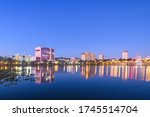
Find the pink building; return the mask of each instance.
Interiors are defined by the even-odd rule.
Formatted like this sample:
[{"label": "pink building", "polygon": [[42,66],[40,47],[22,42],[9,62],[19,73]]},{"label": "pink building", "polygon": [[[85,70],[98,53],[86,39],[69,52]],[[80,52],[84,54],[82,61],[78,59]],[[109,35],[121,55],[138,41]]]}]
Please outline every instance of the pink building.
[{"label": "pink building", "polygon": [[44,60],[49,61],[54,61],[55,59],[54,53],[54,49],[50,48],[42,47],[39,47],[35,48],[35,54],[36,60],[41,61],[46,61]]}]

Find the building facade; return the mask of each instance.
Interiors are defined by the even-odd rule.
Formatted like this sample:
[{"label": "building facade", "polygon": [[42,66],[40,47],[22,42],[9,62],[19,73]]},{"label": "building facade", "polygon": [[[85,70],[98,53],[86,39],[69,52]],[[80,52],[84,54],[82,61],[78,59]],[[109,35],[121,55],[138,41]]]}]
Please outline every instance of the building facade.
[{"label": "building facade", "polygon": [[41,47],[37,47],[36,49],[35,47],[35,57],[37,61],[55,61],[55,56],[54,49],[52,48]]},{"label": "building facade", "polygon": [[18,61],[22,61],[31,62],[31,56],[29,55],[23,55],[17,54],[13,56],[13,59]]},{"label": "building facade", "polygon": [[92,60],[92,61],[96,59],[96,58],[95,54],[87,52],[83,53],[81,55],[81,60],[85,61],[85,60],[89,61]]},{"label": "building facade", "polygon": [[102,54],[99,55],[99,60],[104,60],[104,55]]},{"label": "building facade", "polygon": [[122,52],[122,59],[128,59],[128,51],[126,50]]}]

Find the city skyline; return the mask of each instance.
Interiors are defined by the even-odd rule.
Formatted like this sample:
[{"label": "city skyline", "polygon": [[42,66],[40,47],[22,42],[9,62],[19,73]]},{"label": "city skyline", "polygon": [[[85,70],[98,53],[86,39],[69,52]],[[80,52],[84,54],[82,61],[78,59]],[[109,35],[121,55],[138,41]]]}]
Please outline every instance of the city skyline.
[{"label": "city skyline", "polygon": [[80,53],[88,51],[94,53],[98,56],[100,53],[104,53],[105,58],[122,58],[121,52],[125,50],[129,50],[129,57],[134,58],[139,55],[143,57],[150,56],[149,48],[150,38],[149,32],[150,30],[150,7],[149,9],[150,2],[145,0],[141,1],[133,1],[129,0],[123,1],[116,0],[114,1],[110,0],[106,1],[74,0],[71,1],[67,0],[61,0],[51,1],[45,0],[45,3],[41,0],[36,1],[36,0],[31,1],[27,0],[23,1],[15,0],[13,1],[9,0],[4,1],[0,1],[0,13],[1,17],[0,22],[1,27],[0,28],[1,35],[0,36],[1,43],[0,44],[0,56],[11,56],[17,53],[28,55],[34,55],[34,48],[40,46],[55,48],[56,52],[56,57],[80,57]]},{"label": "city skyline", "polygon": [[[33,52],[32,53],[34,54],[28,53],[27,52],[21,53],[17,52],[13,54],[14,53],[6,54],[1,54],[0,56],[7,57],[11,57],[18,54],[19,55],[25,55],[33,57],[35,56],[34,49],[32,50]],[[123,58],[122,55],[123,52],[128,50],[123,50],[122,53],[121,51],[119,56],[112,55],[114,56],[110,57],[112,56],[108,57],[105,57],[105,59],[117,58],[115,59],[119,58],[117,59],[122,58]],[[127,58],[131,58],[146,57],[150,57],[149,55],[143,56],[142,57],[142,53],[138,54],[135,54],[135,56],[130,56],[130,52]],[[57,58],[58,57],[70,57],[68,58],[74,57],[79,57],[80,58],[82,53],[84,52],[80,52],[77,56],[74,55],[70,56],[63,56],[63,53],[62,56],[54,56]],[[104,53],[100,52],[102,53],[98,52],[100,53],[96,54],[93,52],[91,53],[95,54],[95,58],[98,59],[99,59],[99,56],[102,55],[103,55],[103,56],[108,54]],[[45,46],[39,46],[37,47],[45,48]],[[90,51],[84,51],[87,52],[92,52]],[[57,55],[57,53],[55,54]]]},{"label": "city skyline", "polygon": [[34,48],[34,53],[33,55],[27,54],[23,54],[17,53],[11,56],[1,56],[0,54],[0,57],[7,57],[16,58],[14,59],[19,60],[23,58],[21,57],[27,57],[26,59],[30,58],[30,59],[34,60],[38,60],[42,61],[47,60],[54,61],[54,59],[59,58],[81,58],[81,60],[94,60],[99,59],[97,60],[112,59],[133,59],[146,58],[150,58],[150,56],[141,56],[139,55],[134,57],[130,57],[129,54],[128,50],[125,50],[120,53],[120,57],[116,58],[118,57],[113,57],[107,58],[105,57],[105,53],[102,53],[96,54],[92,52],[92,54],[90,51],[82,52],[81,51],[80,56],[73,56],[69,57],[65,56],[55,56],[56,54],[54,51],[56,50],[53,48],[46,47],[42,46],[42,47],[39,46]]}]

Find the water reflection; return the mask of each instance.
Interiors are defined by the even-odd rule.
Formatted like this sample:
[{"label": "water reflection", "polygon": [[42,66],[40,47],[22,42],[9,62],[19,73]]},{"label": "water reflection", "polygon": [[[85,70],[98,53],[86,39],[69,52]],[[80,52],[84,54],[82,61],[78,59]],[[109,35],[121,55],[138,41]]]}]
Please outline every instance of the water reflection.
[{"label": "water reflection", "polygon": [[64,66],[63,68],[63,72],[65,72],[76,73],[80,71],[80,66],[76,65],[67,65],[69,66]]},{"label": "water reflection", "polygon": [[91,77],[94,77],[96,75],[97,71],[97,66],[93,66],[87,65],[85,66],[81,66],[81,76],[85,77],[87,79]]},{"label": "water reflection", "polygon": [[[114,78],[121,78],[123,80],[132,79],[139,80],[150,81],[150,66],[93,66],[88,65],[84,66],[81,66],[77,68],[80,69],[81,76],[87,79],[90,78],[91,78],[97,75],[101,78],[107,77]],[[67,72],[73,72],[71,73],[75,72],[75,70],[75,66],[71,66],[74,67],[74,68],[70,68],[72,69],[67,70]],[[77,73],[80,70],[76,70]]]},{"label": "water reflection", "polygon": [[139,80],[150,81],[150,66],[99,66],[99,76],[102,77],[109,77],[116,78],[120,78],[124,80],[131,79]]},{"label": "water reflection", "polygon": [[44,67],[35,67],[37,68],[33,68],[32,72],[33,72],[35,79],[35,83],[39,84],[44,83],[52,83],[50,82],[54,81],[54,76],[55,70],[54,69],[56,68],[52,67],[46,67],[48,68]]},{"label": "water reflection", "polygon": [[31,69],[33,68],[29,67],[0,67],[0,84],[3,84],[5,86],[17,85],[19,81],[20,82],[26,80],[34,81],[34,79],[35,78],[31,77]]},{"label": "water reflection", "polygon": [[14,67],[10,69],[13,70],[14,70],[17,75],[24,76],[30,76],[32,73],[32,67]]},{"label": "water reflection", "polygon": [[21,81],[21,79],[26,80],[30,80],[35,82],[36,84],[49,83],[53,82],[55,77],[55,74],[60,73],[69,73],[73,74],[78,73],[84,78],[87,79],[95,77],[104,78],[119,78],[123,80],[133,79],[136,80],[150,81],[150,66],[99,66],[85,65],[81,66],[77,65],[73,66],[71,65],[69,66],[65,65],[67,66],[62,66],[44,67],[11,67],[13,68],[7,67],[0,67],[0,84],[3,84],[7,82],[13,82],[13,84],[17,84],[17,81]]}]

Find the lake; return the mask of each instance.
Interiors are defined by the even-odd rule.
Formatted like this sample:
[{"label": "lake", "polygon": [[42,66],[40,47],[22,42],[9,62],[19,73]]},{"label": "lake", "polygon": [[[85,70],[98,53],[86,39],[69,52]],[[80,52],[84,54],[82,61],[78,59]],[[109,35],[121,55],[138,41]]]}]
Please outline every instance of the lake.
[{"label": "lake", "polygon": [[7,99],[14,100],[71,100],[150,100],[150,66],[97,66],[87,65],[83,66],[77,65],[79,66],[67,65],[69,66],[64,66],[42,67],[15,67],[11,68],[5,67],[0,67],[0,99],[9,100]]}]

